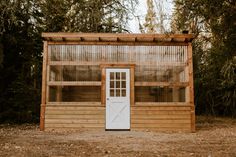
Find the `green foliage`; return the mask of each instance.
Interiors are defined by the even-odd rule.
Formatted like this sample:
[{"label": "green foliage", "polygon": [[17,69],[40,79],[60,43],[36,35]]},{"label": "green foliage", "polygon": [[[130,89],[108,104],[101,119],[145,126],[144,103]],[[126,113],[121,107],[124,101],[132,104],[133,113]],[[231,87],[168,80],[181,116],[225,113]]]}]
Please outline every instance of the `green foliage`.
[{"label": "green foliage", "polygon": [[121,2],[114,0],[96,0],[92,1],[84,0],[80,0],[76,1],[72,0],[44,0],[40,1],[36,0],[1,0],[0,3],[0,123],[5,122],[16,122],[20,123],[27,122],[39,122],[39,112],[41,92],[41,80],[42,58],[42,43],[41,34],[43,31],[50,32],[118,32],[128,31],[125,28],[125,24],[128,18],[129,12],[128,5],[133,0],[125,0]]},{"label": "green foliage", "polygon": [[195,100],[196,110],[198,114],[208,114],[219,115],[236,116],[236,99],[235,95],[236,83],[235,85],[236,77],[235,65],[236,45],[235,46],[236,38],[236,1],[220,0],[216,1],[206,0],[175,0],[175,6],[176,8],[172,24],[173,30],[182,30],[187,29],[198,36],[194,43],[194,49],[193,53],[194,61],[195,94]]}]

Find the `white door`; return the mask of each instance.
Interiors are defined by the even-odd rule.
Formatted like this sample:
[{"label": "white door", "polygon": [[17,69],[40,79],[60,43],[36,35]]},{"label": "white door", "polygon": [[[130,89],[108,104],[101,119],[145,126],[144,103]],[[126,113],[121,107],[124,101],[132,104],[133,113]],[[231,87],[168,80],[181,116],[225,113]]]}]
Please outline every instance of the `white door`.
[{"label": "white door", "polygon": [[128,69],[106,69],[106,129],[130,129],[130,70]]}]

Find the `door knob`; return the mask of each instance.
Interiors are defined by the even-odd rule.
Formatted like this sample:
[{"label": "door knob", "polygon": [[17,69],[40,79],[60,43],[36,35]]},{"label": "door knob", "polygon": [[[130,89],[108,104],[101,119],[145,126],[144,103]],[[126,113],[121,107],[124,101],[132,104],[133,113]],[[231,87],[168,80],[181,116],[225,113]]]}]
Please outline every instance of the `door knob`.
[{"label": "door knob", "polygon": [[106,99],[109,100],[109,98]]}]

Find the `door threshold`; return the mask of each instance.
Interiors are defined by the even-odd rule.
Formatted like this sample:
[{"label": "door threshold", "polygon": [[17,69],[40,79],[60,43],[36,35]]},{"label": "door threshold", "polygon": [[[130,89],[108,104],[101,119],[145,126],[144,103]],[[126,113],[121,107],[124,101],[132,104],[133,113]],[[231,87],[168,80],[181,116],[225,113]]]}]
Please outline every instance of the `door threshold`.
[{"label": "door threshold", "polygon": [[130,129],[105,129],[105,131],[130,131]]}]

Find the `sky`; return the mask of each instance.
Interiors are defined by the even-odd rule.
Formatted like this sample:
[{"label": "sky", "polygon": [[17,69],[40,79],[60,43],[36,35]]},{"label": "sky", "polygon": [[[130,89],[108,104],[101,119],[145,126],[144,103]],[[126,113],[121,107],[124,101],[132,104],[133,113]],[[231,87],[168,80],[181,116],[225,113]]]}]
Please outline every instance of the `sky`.
[{"label": "sky", "polygon": [[[139,0],[139,4],[135,10],[136,10],[135,15],[138,15],[140,18],[141,23],[144,23],[146,14],[147,12],[147,0]],[[168,15],[169,18],[171,16],[173,11],[173,7],[172,0],[156,0],[157,2],[161,1],[162,5],[163,3],[164,13]],[[132,20],[130,20],[128,25],[129,29],[132,33],[140,33],[138,21],[138,19],[134,17],[133,16]],[[166,28],[169,29],[170,27],[170,19],[165,21]],[[157,8],[155,6],[155,8],[157,12]]]}]

